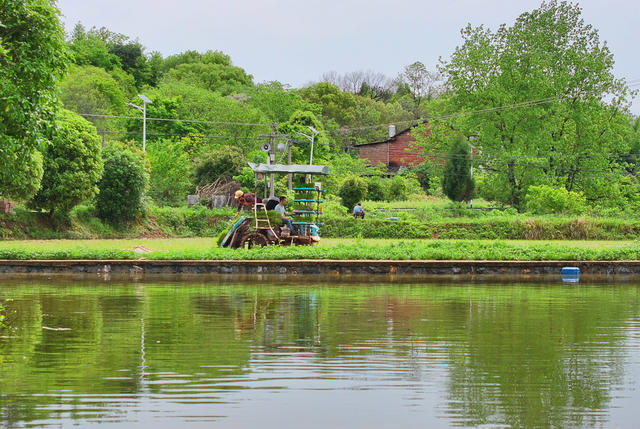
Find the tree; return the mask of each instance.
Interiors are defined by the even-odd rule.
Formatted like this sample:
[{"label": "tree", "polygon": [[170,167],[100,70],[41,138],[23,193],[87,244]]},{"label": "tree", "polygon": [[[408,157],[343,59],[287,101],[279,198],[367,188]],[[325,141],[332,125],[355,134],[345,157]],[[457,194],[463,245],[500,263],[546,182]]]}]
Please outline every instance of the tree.
[{"label": "tree", "polygon": [[338,195],[341,199],[343,206],[350,210],[359,202],[360,202],[367,196],[367,182],[363,179],[355,175],[350,175],[345,178],[340,187]]},{"label": "tree", "polygon": [[64,34],[58,19],[58,10],[47,0],[0,0],[0,166],[0,196],[18,200],[26,200],[36,192],[42,176],[42,157],[37,151],[42,150],[46,143],[46,139],[53,126],[55,113],[59,107],[57,82],[61,80],[69,61],[69,54],[64,41]]},{"label": "tree", "polygon": [[[373,98],[391,95],[392,80],[382,73],[376,72],[372,70],[358,70],[360,71],[349,72],[341,75],[334,71],[327,72],[322,75],[320,81],[329,83],[339,87],[342,91],[354,94],[367,95],[372,95]],[[363,88],[366,88],[365,93],[363,93]]]},{"label": "tree", "polygon": [[285,134],[290,136],[296,141],[301,143],[294,145],[292,152],[292,158],[294,163],[307,164],[311,157],[311,141],[301,134],[311,135],[310,126],[320,132],[314,136],[313,159],[320,160],[326,159],[331,152],[331,146],[326,145],[328,139],[324,130],[323,124],[318,120],[312,112],[308,111],[297,110],[291,116],[288,121],[279,125],[276,131],[280,134]]},{"label": "tree", "polygon": [[121,67],[121,62],[119,57],[110,52],[106,42],[95,34],[86,31],[83,25],[79,23],[74,27],[71,38],[68,45],[73,55],[75,64],[81,66],[86,65],[90,65],[101,68],[107,71]]},{"label": "tree", "polygon": [[[109,73],[103,69],[93,66],[88,65],[84,66],[72,66],[67,76],[62,82],[61,86],[62,90],[61,99],[65,108],[78,113],[108,115],[118,115],[126,113],[126,104],[128,97],[118,81]],[[101,129],[114,129],[118,122],[97,117],[89,117],[89,120]]]},{"label": "tree", "polygon": [[[258,136],[269,132],[268,121],[260,110],[247,103],[240,102],[213,91],[179,81],[162,80],[157,90],[146,93],[154,103],[147,105],[147,117],[177,118],[201,121],[211,121],[216,123],[151,121],[147,121],[147,139],[153,139],[153,134],[178,134],[182,136],[193,135],[189,144],[185,141],[185,146],[191,156],[195,157],[201,153],[216,149],[223,143],[229,143],[242,149],[245,153],[259,148]],[[128,125],[129,131],[140,133],[141,120],[132,121]],[[236,123],[266,124],[263,126],[243,126]]]},{"label": "tree", "polygon": [[298,91],[292,90],[286,86],[276,81],[259,84],[247,91],[249,98],[248,103],[261,111],[265,114],[269,121],[280,123],[288,121],[294,112],[298,110],[309,111],[318,116],[322,113],[320,106],[312,104],[303,100]]},{"label": "tree", "polygon": [[211,62],[209,63],[183,63],[168,71],[162,80],[165,81],[177,81],[218,93],[225,96],[241,91],[243,88],[252,86],[252,76],[246,73],[242,68],[233,66],[229,64],[220,64]]},{"label": "tree", "polygon": [[183,142],[174,140],[164,139],[156,141],[153,145],[148,146],[147,154],[151,165],[150,182],[150,188],[149,193],[156,203],[171,205],[179,205],[186,201],[186,195],[193,189],[193,185],[190,179],[192,167],[188,154],[185,152]]},{"label": "tree", "polygon": [[441,75],[435,71],[429,71],[422,62],[417,61],[405,67],[399,75],[397,79],[398,95],[406,94],[410,97],[413,104],[413,110],[417,118],[420,117],[420,106],[423,100],[430,100],[438,96],[442,92]]},{"label": "tree", "polygon": [[50,144],[44,152],[44,173],[40,188],[30,204],[37,208],[47,210],[51,216],[58,210],[64,217],[76,205],[93,197],[98,191],[97,184],[103,172],[100,140],[93,125],[83,118],[67,110],[63,110],[60,114],[57,123],[57,128]]},{"label": "tree", "polygon": [[119,143],[110,143],[103,149],[104,172],[98,184],[99,192],[96,201],[96,207],[99,217],[114,224],[121,224],[133,219],[144,210],[143,198],[148,186],[148,176],[146,162],[141,152],[136,148],[132,148]]},{"label": "tree", "polygon": [[356,116],[355,109],[357,104],[354,95],[350,93],[343,92],[335,85],[325,82],[321,82],[300,90],[302,97],[307,101],[321,106],[323,116],[334,119],[338,125],[350,125],[355,122]]},{"label": "tree", "polygon": [[246,164],[244,156],[241,150],[232,146],[222,146],[221,148],[205,155],[203,157],[195,167],[194,176],[194,182],[198,185],[205,185],[213,182],[219,178],[223,177],[229,179],[240,174],[243,168]]},{"label": "tree", "polygon": [[624,150],[624,138],[628,128],[627,112],[629,91],[624,82],[613,76],[613,56],[605,43],[600,42],[597,31],[581,19],[579,6],[555,1],[544,2],[539,9],[520,15],[512,27],[502,25],[495,33],[482,27],[474,28],[468,26],[462,30],[463,43],[442,66],[452,93],[451,101],[459,112],[471,112],[452,121],[454,127],[467,135],[478,134],[477,144],[483,154],[480,162],[496,189],[502,189],[499,200],[520,209],[527,189],[532,184],[548,184],[583,191],[587,197],[596,199],[605,196],[615,174],[621,168],[615,155]]},{"label": "tree", "polygon": [[469,144],[462,135],[457,135],[448,153],[444,169],[443,180],[442,185],[444,194],[453,201],[457,202],[470,200],[473,196],[474,184],[472,179],[470,170],[471,166],[471,153]]}]

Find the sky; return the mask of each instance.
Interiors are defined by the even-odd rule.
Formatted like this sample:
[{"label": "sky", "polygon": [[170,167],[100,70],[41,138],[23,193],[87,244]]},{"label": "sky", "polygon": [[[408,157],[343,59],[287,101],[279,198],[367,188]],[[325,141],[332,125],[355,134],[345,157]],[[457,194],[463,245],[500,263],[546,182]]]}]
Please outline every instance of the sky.
[{"label": "sky", "polygon": [[[70,32],[78,21],[86,27],[103,27],[139,40],[149,52],[158,50],[164,57],[188,50],[219,50],[231,56],[232,62],[254,76],[255,83],[275,80],[296,87],[318,80],[323,73],[330,71],[341,73],[370,69],[394,78],[407,64],[420,61],[433,70],[441,57],[447,60],[461,42],[460,29],[469,23],[474,26],[484,25],[494,30],[501,24],[511,25],[520,14],[540,6],[540,1],[518,0],[452,0],[448,1],[416,0],[383,1],[379,0],[234,0],[183,0],[179,2],[163,0],[57,0],[66,30]],[[638,50],[640,35],[640,2],[636,0],[579,0],[585,22],[595,27],[614,55],[616,76],[625,78],[629,81],[640,79],[640,56]],[[640,100],[636,99],[631,110],[636,115],[640,115]]]}]

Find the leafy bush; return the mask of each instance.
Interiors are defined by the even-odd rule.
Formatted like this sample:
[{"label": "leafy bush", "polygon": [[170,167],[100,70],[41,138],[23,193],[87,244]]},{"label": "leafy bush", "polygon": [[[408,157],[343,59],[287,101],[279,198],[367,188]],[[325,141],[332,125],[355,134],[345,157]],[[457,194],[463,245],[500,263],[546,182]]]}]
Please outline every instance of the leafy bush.
[{"label": "leafy bush", "polygon": [[203,156],[197,164],[194,173],[194,181],[196,185],[205,185],[213,182],[220,177],[224,177],[231,178],[241,174],[243,169],[246,165],[244,156],[242,152],[238,147],[230,146],[224,146]]},{"label": "leafy bush", "polygon": [[527,211],[536,214],[580,214],[584,212],[586,203],[584,195],[580,192],[576,192],[568,191],[564,188],[556,188],[546,185],[530,186],[525,198]]},{"label": "leafy bush", "polygon": [[118,143],[107,145],[103,150],[104,164],[104,173],[98,184],[100,191],[96,201],[98,216],[102,219],[115,224],[126,222],[134,218],[143,211],[143,199],[148,183],[148,176],[145,159],[137,149],[133,149]]},{"label": "leafy bush", "polygon": [[160,140],[148,146],[148,157],[151,165],[150,184],[150,188],[149,193],[155,202],[164,205],[182,205],[186,200],[186,196],[193,188],[190,178],[191,168],[191,163],[182,143],[180,141]]},{"label": "leafy bush", "polygon": [[409,196],[410,192],[410,184],[408,179],[400,175],[396,175],[389,179],[385,183],[385,201],[400,201],[407,200]]},{"label": "leafy bush", "polygon": [[366,179],[367,187],[367,199],[373,201],[385,201],[385,189],[382,183],[382,179],[378,177],[373,176]]},{"label": "leafy bush", "polygon": [[412,170],[415,175],[421,188],[425,193],[429,194],[433,187],[431,182],[433,174],[433,170],[427,162],[422,163],[413,167]]},{"label": "leafy bush", "polygon": [[67,110],[63,110],[57,121],[57,129],[49,145],[44,152],[44,173],[40,189],[32,200],[31,205],[37,208],[48,210],[52,216],[55,210],[60,212],[61,216],[66,217],[69,211],[76,205],[93,197],[98,191],[97,183],[103,172],[103,165],[100,141],[95,128],[92,124],[83,118]]},{"label": "leafy bush", "polygon": [[338,193],[343,205],[348,209],[352,209],[357,203],[362,201],[367,196],[367,184],[364,179],[354,175],[348,175],[341,185]]}]

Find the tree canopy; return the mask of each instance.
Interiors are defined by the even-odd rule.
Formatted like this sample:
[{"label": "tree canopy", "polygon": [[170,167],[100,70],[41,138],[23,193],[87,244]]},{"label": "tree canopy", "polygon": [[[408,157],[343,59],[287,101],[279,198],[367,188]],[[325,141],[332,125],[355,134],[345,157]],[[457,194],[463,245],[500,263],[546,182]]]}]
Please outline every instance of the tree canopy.
[{"label": "tree canopy", "polygon": [[59,105],[57,84],[65,72],[69,59],[69,53],[64,41],[64,35],[58,17],[58,10],[47,0],[0,0],[0,142],[0,196],[20,200],[29,199],[37,189],[42,175],[41,156],[36,152],[43,149],[54,122],[54,117]]},{"label": "tree canopy", "polygon": [[468,26],[462,30],[463,43],[442,66],[452,96],[450,100],[459,112],[469,112],[453,120],[453,126],[467,135],[478,135],[477,144],[481,153],[479,163],[491,174],[492,186],[500,190],[494,197],[520,208],[528,185],[545,183],[562,186],[569,190],[584,190],[587,195],[596,198],[606,190],[611,173],[620,170],[616,155],[624,150],[624,138],[628,128],[628,89],[623,81],[613,76],[613,56],[606,44],[600,41],[597,30],[583,22],[579,5],[554,1],[542,3],[539,9],[521,14],[512,26],[502,25],[494,32],[481,26],[476,28]]},{"label": "tree canopy", "polygon": [[70,211],[74,206],[95,196],[98,191],[97,184],[103,173],[103,165],[100,140],[93,125],[83,118],[67,110],[62,110],[57,121],[57,128],[50,144],[44,152],[44,172],[41,187],[33,199],[32,205],[46,210],[53,215],[54,211],[59,211],[64,215]]}]

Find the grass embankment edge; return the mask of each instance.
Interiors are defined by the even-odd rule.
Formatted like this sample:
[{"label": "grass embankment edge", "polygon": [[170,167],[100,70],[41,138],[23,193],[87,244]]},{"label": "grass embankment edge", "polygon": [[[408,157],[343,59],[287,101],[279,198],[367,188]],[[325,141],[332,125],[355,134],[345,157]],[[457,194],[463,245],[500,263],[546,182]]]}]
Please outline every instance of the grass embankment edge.
[{"label": "grass embankment edge", "polygon": [[140,253],[133,249],[112,249],[69,247],[57,249],[41,248],[22,243],[20,246],[0,248],[0,259],[11,260],[183,260],[219,260],[350,260],[357,261],[378,260],[419,261],[423,260],[480,261],[623,261],[640,260],[640,244],[625,245],[618,247],[595,248],[548,244],[509,243],[504,241],[438,240],[426,242],[409,242],[401,241],[388,244],[368,244],[364,243],[340,244],[330,247],[315,246],[285,247],[272,246],[261,248],[232,250],[213,247],[198,249],[186,249],[159,251]]}]

